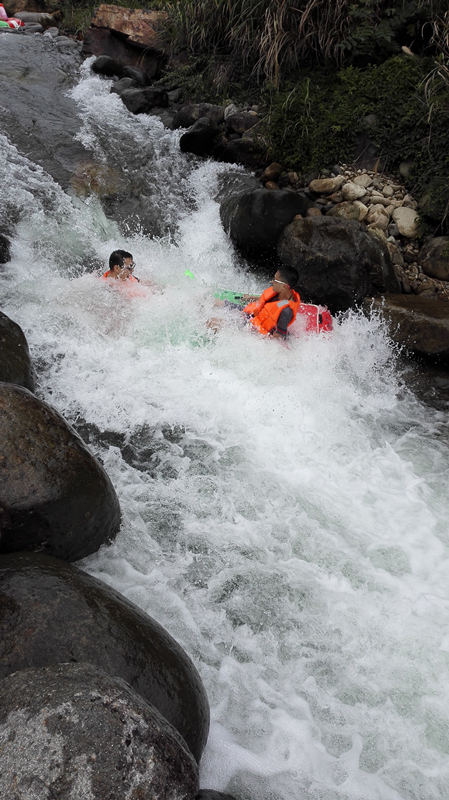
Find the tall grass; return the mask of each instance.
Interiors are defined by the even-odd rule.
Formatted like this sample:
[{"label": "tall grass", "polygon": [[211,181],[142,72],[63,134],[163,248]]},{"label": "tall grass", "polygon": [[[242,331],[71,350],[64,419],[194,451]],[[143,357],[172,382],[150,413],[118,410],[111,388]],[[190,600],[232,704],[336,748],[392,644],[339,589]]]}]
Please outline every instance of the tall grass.
[{"label": "tall grass", "polygon": [[257,78],[268,79],[278,87],[284,76],[297,70],[302,64],[329,63],[339,66],[349,61],[354,52],[384,47],[385,57],[400,49],[394,37],[395,31],[420,9],[425,14],[423,0],[167,0],[166,7],[170,15],[175,45],[196,53],[220,55],[251,72]]}]

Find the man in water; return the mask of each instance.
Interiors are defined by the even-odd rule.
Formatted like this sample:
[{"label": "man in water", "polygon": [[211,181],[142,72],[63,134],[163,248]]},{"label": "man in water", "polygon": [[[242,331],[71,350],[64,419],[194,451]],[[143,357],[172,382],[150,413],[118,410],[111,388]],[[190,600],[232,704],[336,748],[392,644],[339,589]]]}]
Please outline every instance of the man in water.
[{"label": "man in water", "polygon": [[135,267],[133,256],[131,253],[121,249],[115,251],[122,255],[124,262],[124,270],[128,270],[128,277],[131,277],[133,281],[141,282],[138,278],[132,274]]},{"label": "man in water", "polygon": [[[262,334],[285,339],[288,333],[288,328],[294,321],[300,305],[300,297],[293,287],[297,284],[298,276],[296,270],[286,265],[276,272],[270,287],[265,290],[259,298],[243,297],[244,300],[252,300],[243,309],[237,304],[226,301],[218,301],[215,305],[227,306],[239,310],[245,314],[246,320]],[[207,326],[216,331],[222,326],[222,321],[214,318],[207,321]]]},{"label": "man in water", "polygon": [[103,275],[103,279],[112,279],[135,282],[140,282],[137,278],[132,275],[134,264],[132,254],[122,250],[117,250],[112,252],[109,258],[109,270]]}]

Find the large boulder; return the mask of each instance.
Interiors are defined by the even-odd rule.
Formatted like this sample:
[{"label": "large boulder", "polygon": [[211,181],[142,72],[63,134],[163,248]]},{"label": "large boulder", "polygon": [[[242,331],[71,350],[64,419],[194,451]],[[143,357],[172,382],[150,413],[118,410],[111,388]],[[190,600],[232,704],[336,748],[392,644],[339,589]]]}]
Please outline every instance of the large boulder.
[{"label": "large boulder", "polygon": [[98,8],[84,37],[83,50],[83,55],[106,55],[111,57],[122,67],[129,65],[138,68],[144,72],[148,79],[157,78],[167,59],[166,43],[163,30],[166,19],[166,12],[150,10],[125,8],[114,5],[102,4]]},{"label": "large boulder", "polygon": [[305,214],[308,208],[314,204],[304,195],[286,190],[274,191],[263,188],[231,196],[221,203],[220,210],[221,222],[233,241],[243,252],[256,255],[261,254],[275,254],[278,239],[283,230],[293,219],[298,214]]},{"label": "large boulder", "polygon": [[56,411],[25,389],[11,384],[0,383],[0,414],[2,435],[0,445],[0,552],[7,553],[24,550],[39,550],[69,561],[78,560],[96,551],[104,543],[114,538],[120,527],[120,509],[118,499],[109,477],[78,435]]},{"label": "large boulder", "polygon": [[400,284],[394,271],[386,242],[370,231],[360,222],[325,216],[295,220],[285,228],[279,240],[278,254],[282,262],[296,268],[299,276],[298,287],[304,298],[312,302],[325,303],[333,313],[343,311],[360,303],[367,295],[382,292],[400,292]]},{"label": "large boulder", "polygon": [[199,760],[207,739],[209,724],[209,706],[204,688],[196,668],[181,647],[163,627],[115,590],[71,565],[40,554],[21,553],[0,557],[0,680],[13,672],[31,667],[42,667],[62,662],[89,662],[109,674],[123,679],[148,702],[152,703],[182,736],[195,758]]},{"label": "large boulder", "polygon": [[208,117],[203,117],[198,120],[181,136],[180,143],[181,152],[186,152],[194,154],[198,156],[211,154],[216,138],[218,134],[218,130]]},{"label": "large boulder", "polygon": [[418,255],[418,262],[421,266],[425,274],[438,280],[449,281],[449,236],[442,236],[433,238],[423,246]]},{"label": "large boulder", "polygon": [[241,164],[252,169],[259,167],[264,162],[266,149],[260,138],[262,137],[245,138],[246,134],[243,137],[228,141],[224,138],[218,142],[214,149],[213,154],[214,159],[220,162],[235,164]]},{"label": "large boulder", "polygon": [[186,103],[177,110],[173,119],[173,129],[184,128],[189,128],[201,118],[208,117],[210,121],[213,125],[218,126],[224,121],[224,107],[208,103]]},{"label": "large boulder", "polygon": [[152,87],[147,87],[143,88],[129,88],[120,93],[120,97],[125,105],[131,113],[138,114],[148,112],[154,107],[167,107],[169,102],[167,93],[165,89]]},{"label": "large boulder", "polygon": [[120,800],[127,798],[150,798],[154,800],[193,800],[198,788],[198,768],[181,737],[154,708],[146,702],[122,680],[111,677],[89,664],[68,663],[17,672],[0,682],[0,734],[1,746],[0,795],[3,799],[26,798],[69,800]]},{"label": "large boulder", "polygon": [[20,326],[0,311],[0,381],[19,385],[34,393],[35,388],[35,376],[33,367],[31,362],[27,340]]},{"label": "large boulder", "polygon": [[104,75],[108,77],[118,76],[121,77],[123,73],[123,67],[119,64],[111,57],[107,55],[100,55],[92,64],[91,68],[94,73]]},{"label": "large boulder", "polygon": [[434,356],[447,358],[449,354],[449,305],[424,296],[388,294],[381,298],[367,298],[364,302],[364,310],[368,313],[374,312],[381,315],[387,324],[390,335],[394,341],[421,355]]},{"label": "large boulder", "polygon": [[226,121],[226,127],[232,132],[242,134],[249,130],[259,123],[260,119],[256,113],[246,112],[238,112],[227,116]]}]

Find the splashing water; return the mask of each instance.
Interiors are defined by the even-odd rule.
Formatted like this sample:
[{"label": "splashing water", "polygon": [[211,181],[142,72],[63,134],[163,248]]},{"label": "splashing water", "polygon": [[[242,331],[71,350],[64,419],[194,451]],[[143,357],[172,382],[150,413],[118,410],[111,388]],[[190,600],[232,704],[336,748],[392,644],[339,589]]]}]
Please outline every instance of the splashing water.
[{"label": "splashing water", "polygon": [[[26,332],[39,375],[39,394],[59,410],[102,459],[120,497],[124,524],[115,542],[81,563],[82,568],[112,585],[165,626],[192,656],[203,678],[211,704],[213,726],[201,766],[203,786],[258,800],[434,800],[449,797],[449,661],[448,454],[447,420],[442,413],[422,406],[402,385],[395,368],[395,353],[379,322],[354,313],[339,321],[332,336],[295,339],[288,346],[250,334],[229,313],[216,337],[206,327],[216,287],[256,292],[265,286],[240,266],[220,223],[215,195],[220,175],[232,168],[181,156],[177,133],[167,132],[156,118],[128,114],[118,97],[109,95],[109,82],[90,75],[88,62],[73,93],[83,117],[82,140],[105,162],[135,173],[154,190],[151,201],[171,232],[156,240],[137,232],[124,238],[93,196],[82,201],[63,192],[44,171],[27,160],[2,136],[2,170],[10,188],[0,212],[18,218],[11,262],[0,275],[4,309]],[[139,278],[155,283],[133,296],[106,286],[93,272],[117,246],[133,251]],[[188,267],[195,280],[183,276]]]}]

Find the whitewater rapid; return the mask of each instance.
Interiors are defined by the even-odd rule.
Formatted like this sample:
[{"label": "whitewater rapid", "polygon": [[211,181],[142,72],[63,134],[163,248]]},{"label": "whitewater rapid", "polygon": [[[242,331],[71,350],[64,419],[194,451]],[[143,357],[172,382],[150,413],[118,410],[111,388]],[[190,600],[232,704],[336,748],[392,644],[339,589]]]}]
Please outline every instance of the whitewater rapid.
[{"label": "whitewater rapid", "polygon": [[[1,135],[3,192],[0,213],[17,215],[11,262],[0,272],[1,309],[24,328],[38,373],[38,394],[64,415],[102,460],[119,496],[124,520],[116,542],[80,563],[81,568],[110,584],[159,621],[183,645],[200,671],[211,703],[212,731],[201,765],[201,786],[231,793],[241,800],[428,800],[449,798],[449,575],[448,422],[445,413],[423,406],[402,383],[393,347],[379,322],[354,312],[337,321],[332,335],[293,340],[288,346],[250,334],[229,313],[216,336],[206,327],[216,287],[256,292],[266,285],[242,265],[220,223],[216,193],[221,176],[234,168],[181,155],[178,132],[167,131],[156,118],[129,114],[106,80],[91,75],[87,62],[73,92],[83,123],[80,139],[108,167],[118,168],[151,186],[154,211],[166,224],[166,235],[153,239],[133,228],[125,237],[94,196],[82,199],[64,191]],[[117,246],[133,252],[138,277],[152,284],[134,298],[106,286],[97,276]]]}]

